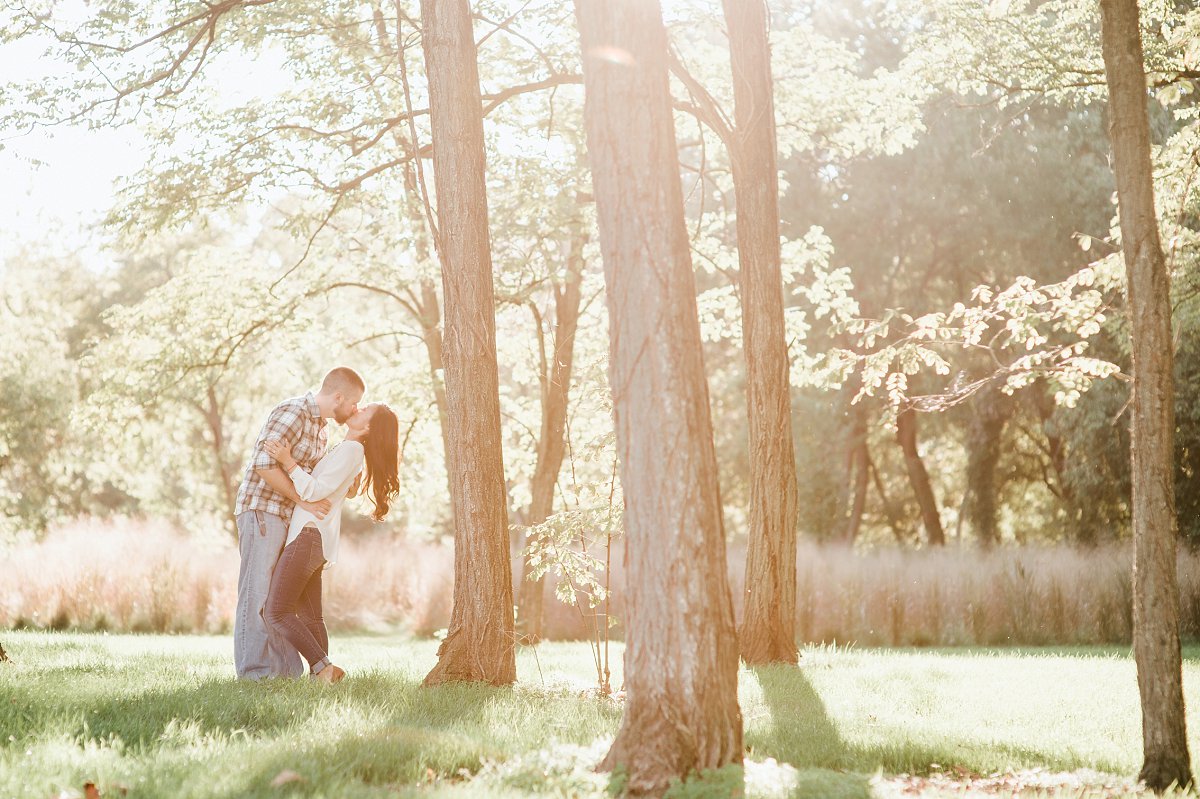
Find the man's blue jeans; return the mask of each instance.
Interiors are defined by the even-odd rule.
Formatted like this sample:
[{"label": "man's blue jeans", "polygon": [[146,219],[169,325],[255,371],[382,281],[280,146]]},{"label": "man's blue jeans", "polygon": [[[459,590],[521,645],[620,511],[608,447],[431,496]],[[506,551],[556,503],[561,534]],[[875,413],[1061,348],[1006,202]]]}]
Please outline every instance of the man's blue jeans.
[{"label": "man's blue jeans", "polygon": [[263,613],[275,567],[286,540],[288,525],[284,518],[258,510],[250,510],[237,515],[241,561],[238,582],[238,599],[234,627],[234,653],[235,669],[238,677],[255,680],[267,677],[301,677],[304,673],[304,667],[297,650],[266,623]]}]

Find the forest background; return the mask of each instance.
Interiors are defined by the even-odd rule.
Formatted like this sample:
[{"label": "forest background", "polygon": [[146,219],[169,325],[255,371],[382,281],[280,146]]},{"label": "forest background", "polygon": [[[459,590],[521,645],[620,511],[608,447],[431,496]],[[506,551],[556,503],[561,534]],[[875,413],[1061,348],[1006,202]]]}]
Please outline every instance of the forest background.
[{"label": "forest background", "polygon": [[[387,524],[348,518],[348,557],[333,580],[330,619],[341,628],[403,626],[427,635],[447,625],[453,559],[441,366],[441,285],[427,228],[428,104],[415,10],[350,1],[247,7],[221,18],[222,34],[193,48],[168,76],[130,32],[153,29],[166,7],[107,0],[85,13],[69,4],[5,5],[0,48],[45,48],[56,68],[4,86],[0,104],[7,144],[55,128],[135,131],[145,163],[121,181],[106,218],[79,238],[45,226],[10,232],[0,264],[0,534],[4,547],[0,626],[222,631],[229,627],[236,567],[232,505],[246,454],[270,405],[313,386],[327,367],[345,362],[367,377],[369,399],[388,401],[404,422],[402,501]],[[1090,2],[778,2],[770,4],[794,447],[799,481],[798,632],[804,640],[873,643],[1122,643],[1130,640],[1128,346],[1097,16]],[[526,539],[532,537],[574,608],[546,602],[547,636],[587,636],[601,607],[620,619],[620,522],[608,374],[607,314],[585,153],[577,37],[570,5],[536,1],[475,3],[486,142],[504,454],[516,596]],[[735,602],[740,599],[750,485],[731,164],[720,134],[733,94],[719,7],[681,0],[664,8],[673,49],[676,123]],[[1200,12],[1166,1],[1142,3],[1160,221],[1171,275],[1175,326],[1177,514],[1183,542],[1200,543],[1197,275]],[[1183,636],[1200,639],[1200,554],[1180,551]],[[79,41],[125,37],[131,48],[98,58]],[[561,468],[548,474],[553,423],[556,413],[564,430]],[[614,575],[612,607],[604,605],[606,562]]]}]

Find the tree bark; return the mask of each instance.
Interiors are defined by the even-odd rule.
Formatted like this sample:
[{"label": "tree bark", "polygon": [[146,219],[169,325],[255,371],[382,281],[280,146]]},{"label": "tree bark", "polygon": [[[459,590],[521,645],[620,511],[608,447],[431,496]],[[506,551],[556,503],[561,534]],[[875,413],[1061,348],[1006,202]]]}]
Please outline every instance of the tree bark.
[{"label": "tree bark", "polygon": [[[583,247],[585,240],[581,234],[572,243],[565,283],[554,286],[555,320],[551,365],[543,364],[539,375],[542,416],[535,469],[531,482],[531,500],[525,523],[531,526],[545,521],[552,512],[555,486],[565,453],[565,431],[570,385],[573,367],[574,344],[582,295]],[[545,575],[533,581],[529,577],[532,566],[527,556],[523,559],[522,576],[518,593],[517,638],[521,643],[534,644],[541,640],[545,589]]]},{"label": "tree bark", "polygon": [[1011,411],[1011,402],[995,386],[988,386],[976,395],[971,407],[972,413],[967,425],[967,455],[966,474],[968,489],[963,508],[963,517],[979,542],[987,549],[1000,542],[997,518],[997,499],[996,469],[1000,456],[1001,437]]},{"label": "tree bark", "polygon": [[791,421],[789,362],[784,324],[779,222],[777,152],[768,30],[768,13],[764,0],[723,0],[724,14],[729,36],[735,103],[735,129],[731,149],[735,194],[743,339],[746,373],[750,463],[750,503],[743,620],[739,635],[742,659],[751,664],[775,662],[796,663],[798,659],[795,630],[797,483]]},{"label": "tree bark", "polygon": [[1174,492],[1174,443],[1173,354],[1169,276],[1161,245],[1155,210],[1144,63],[1137,0],[1101,0],[1102,48],[1109,93],[1109,120],[1127,284],[1127,306],[1130,314],[1133,385],[1131,448],[1132,516],[1134,543],[1133,578],[1133,635],[1142,713],[1144,763],[1139,777],[1152,789],[1161,792],[1172,784],[1189,785],[1192,780],[1187,742],[1182,685],[1176,553],[1177,523]]},{"label": "tree bark", "polygon": [[917,447],[916,438],[917,429],[916,414],[912,409],[906,409],[897,415],[897,441],[902,449],[908,474],[927,534],[927,543],[932,546],[942,546],[946,542],[936,501],[928,475]]},{"label": "tree bark", "polygon": [[455,524],[454,600],[449,630],[438,651],[438,662],[425,679],[426,686],[453,681],[482,681],[501,686],[515,681],[511,568],[508,550],[507,501],[503,469],[495,336],[494,299],[485,180],[485,163],[477,58],[468,0],[422,0],[423,43],[429,86],[438,227],[435,243],[442,268],[445,321],[443,360],[449,451],[448,469]]},{"label": "tree bark", "polygon": [[889,524],[897,543],[904,544],[908,537],[904,521],[892,502],[888,495],[878,470],[871,458],[868,449],[867,458],[867,466],[870,471],[872,479]]},{"label": "tree bark", "polygon": [[724,531],[689,244],[686,231],[667,73],[667,40],[657,0],[576,0],[585,78],[585,125],[596,200],[610,324],[610,372],[621,479],[625,495],[627,608],[625,666],[627,701],[622,724],[601,769],[625,768],[629,795],[662,794],[672,779],[742,761],[742,721],[737,699],[738,646],[726,569]]}]

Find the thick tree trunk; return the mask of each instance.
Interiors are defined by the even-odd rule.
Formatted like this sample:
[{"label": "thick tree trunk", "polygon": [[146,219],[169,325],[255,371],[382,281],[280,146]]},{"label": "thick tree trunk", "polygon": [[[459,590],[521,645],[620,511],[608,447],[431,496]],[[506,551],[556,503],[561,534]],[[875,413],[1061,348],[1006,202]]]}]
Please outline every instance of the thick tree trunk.
[{"label": "thick tree trunk", "polygon": [[433,148],[439,227],[437,240],[445,301],[444,366],[449,452],[448,468],[455,523],[455,574],[453,608],[448,632],[438,651],[438,663],[424,680],[427,686],[449,681],[482,681],[498,685],[515,682],[511,569],[508,548],[507,498],[503,470],[495,337],[494,299],[485,182],[484,147],[476,55],[468,0],[422,0],[423,43],[429,86]]},{"label": "thick tree trunk", "polygon": [[1161,791],[1173,783],[1190,784],[1192,779],[1186,735],[1178,618],[1179,602],[1176,567],[1177,520],[1175,511],[1173,458],[1174,414],[1170,287],[1155,211],[1144,65],[1137,0],[1101,0],[1102,46],[1109,93],[1109,115],[1122,244],[1127,276],[1127,304],[1131,321],[1133,381],[1131,467],[1134,550],[1133,573],[1133,634],[1143,721],[1144,762],[1140,776],[1152,790]]},{"label": "thick tree trunk", "polygon": [[601,768],[624,768],[628,794],[662,794],[672,779],[742,761],[742,721],[737,699],[738,645],[726,570],[724,532],[707,391],[667,75],[667,40],[657,0],[576,0],[583,53],[587,144],[593,175],[610,323],[610,372],[621,479],[625,494],[627,602],[625,668],[627,699],[623,722]]},{"label": "thick tree trunk", "polygon": [[997,496],[996,469],[1000,456],[1001,437],[1011,411],[1010,399],[993,386],[986,388],[977,394],[971,408],[973,412],[967,424],[967,496],[963,506],[963,517],[977,539],[986,549],[1000,541],[997,519]]},{"label": "thick tree trunk", "polygon": [[916,413],[911,409],[906,409],[897,415],[897,440],[902,450],[909,477],[927,535],[927,543],[932,546],[942,546],[946,542],[936,501],[928,475],[918,450],[916,439],[917,430]]},{"label": "thick tree trunk", "polygon": [[[551,365],[543,364],[539,375],[542,416],[535,469],[531,482],[531,499],[526,521],[531,526],[543,522],[552,512],[555,486],[565,453],[565,430],[575,342],[581,299],[584,236],[579,236],[572,244],[565,284],[555,286],[555,323]],[[523,560],[522,577],[518,592],[517,632],[518,642],[532,644],[541,640],[545,589],[545,575],[535,580],[529,579],[532,566],[527,555]]]},{"label": "thick tree trunk", "polygon": [[735,127],[732,154],[736,205],[743,339],[746,368],[750,463],[750,497],[744,609],[739,638],[742,659],[751,664],[774,662],[797,663],[798,655],[795,632],[797,485],[791,422],[789,363],[784,323],[780,252],[776,139],[766,3],[762,0],[724,0],[724,11],[729,37],[735,101]]}]

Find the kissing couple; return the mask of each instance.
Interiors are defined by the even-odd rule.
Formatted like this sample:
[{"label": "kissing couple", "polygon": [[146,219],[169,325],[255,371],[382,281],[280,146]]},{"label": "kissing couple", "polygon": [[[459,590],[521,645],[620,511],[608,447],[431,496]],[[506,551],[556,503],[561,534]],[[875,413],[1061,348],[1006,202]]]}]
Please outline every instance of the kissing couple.
[{"label": "kissing couple", "polygon": [[[322,612],[322,571],[337,562],[342,502],[363,492],[373,501],[372,519],[382,521],[399,490],[399,427],[396,415],[385,403],[360,404],[366,390],[362,378],[353,370],[342,366],[327,373],[318,392],[281,401],[270,413],[257,438],[237,496],[235,508],[240,554],[237,606],[234,627],[234,663],[238,678],[299,677],[304,673],[301,654],[314,678],[330,684],[344,679],[345,671],[330,661],[328,635]],[[327,451],[326,424],[330,419],[347,427],[344,440]]]}]

